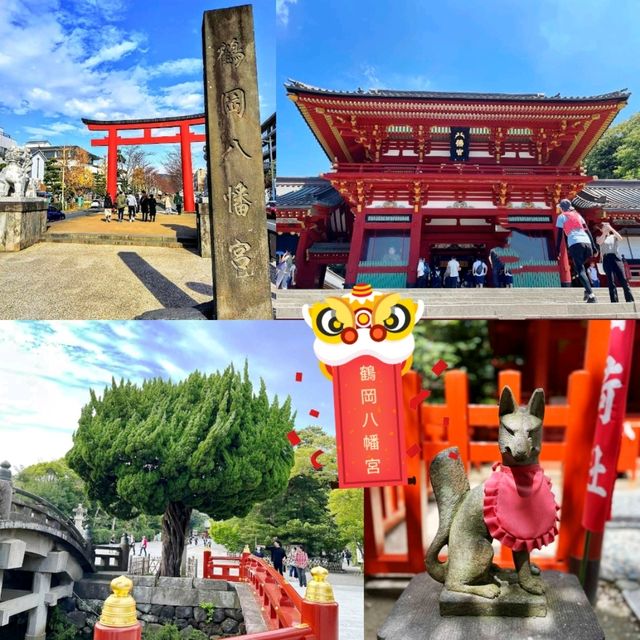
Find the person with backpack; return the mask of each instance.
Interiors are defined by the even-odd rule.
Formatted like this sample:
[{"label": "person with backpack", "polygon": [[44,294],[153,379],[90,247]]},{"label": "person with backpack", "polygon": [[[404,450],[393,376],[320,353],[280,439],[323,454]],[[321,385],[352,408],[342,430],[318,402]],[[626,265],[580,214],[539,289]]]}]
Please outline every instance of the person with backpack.
[{"label": "person with backpack", "polygon": [[118,213],[118,221],[122,223],[124,215],[124,211],[126,204],[126,198],[123,192],[119,191],[116,197],[116,205]]},{"label": "person with backpack", "polygon": [[301,544],[295,554],[294,560],[299,580],[299,585],[303,587],[307,586],[306,573],[306,569],[308,565],[309,561],[308,556],[305,551],[303,546]]},{"label": "person with backpack", "polygon": [[568,252],[574,264],[577,275],[585,290],[584,300],[588,303],[593,303],[597,301],[592,289],[586,270],[585,265],[590,259],[598,254],[598,249],[583,217],[574,209],[568,199],[562,199],[558,206],[560,213],[556,222],[557,230],[556,253],[559,260],[563,235],[566,237]]},{"label": "person with backpack", "polygon": [[487,264],[478,257],[473,264],[472,271],[475,288],[483,288],[488,270]]}]

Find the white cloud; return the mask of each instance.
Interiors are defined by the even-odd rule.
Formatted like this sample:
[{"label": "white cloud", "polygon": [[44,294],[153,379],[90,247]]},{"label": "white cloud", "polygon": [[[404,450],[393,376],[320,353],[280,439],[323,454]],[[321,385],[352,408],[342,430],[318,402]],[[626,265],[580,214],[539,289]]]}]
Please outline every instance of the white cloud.
[{"label": "white cloud", "polygon": [[283,25],[287,27],[289,20],[289,13],[290,5],[296,4],[298,0],[276,0],[276,13],[278,21]]},{"label": "white cloud", "polygon": [[0,0],[0,105],[18,115],[39,111],[44,117],[97,118],[113,119],[175,115],[185,110],[198,112],[203,110],[202,88],[190,90],[181,96],[169,89],[162,91],[162,78],[202,74],[202,61],[196,58],[184,58],[166,61],[149,68],[143,65],[139,55],[146,41],[146,35],[109,22],[117,18],[124,8],[124,1],[118,0]]}]

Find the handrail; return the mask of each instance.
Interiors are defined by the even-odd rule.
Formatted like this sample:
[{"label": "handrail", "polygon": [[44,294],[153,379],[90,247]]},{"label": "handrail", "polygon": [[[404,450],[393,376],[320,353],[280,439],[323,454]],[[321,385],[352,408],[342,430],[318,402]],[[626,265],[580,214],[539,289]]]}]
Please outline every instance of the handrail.
[{"label": "handrail", "polygon": [[[38,504],[40,504],[52,511],[58,516],[58,519],[75,528],[74,522],[56,506],[47,500],[37,495],[20,488],[13,486],[13,493],[15,494],[22,495],[33,500]],[[28,503],[26,506],[30,506]]]},{"label": "handrail", "polygon": [[302,640],[314,637],[313,631],[308,625],[302,625],[299,627],[280,629],[237,636],[239,638],[249,638],[252,640]]}]

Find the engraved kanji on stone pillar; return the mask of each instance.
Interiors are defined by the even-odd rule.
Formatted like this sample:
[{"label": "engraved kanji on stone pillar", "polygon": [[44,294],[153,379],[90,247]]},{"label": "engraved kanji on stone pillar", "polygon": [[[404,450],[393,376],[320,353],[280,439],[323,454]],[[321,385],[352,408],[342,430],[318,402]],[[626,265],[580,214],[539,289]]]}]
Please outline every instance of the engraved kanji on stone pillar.
[{"label": "engraved kanji on stone pillar", "polygon": [[262,155],[261,127],[259,114],[254,32],[251,5],[204,12],[203,39],[207,148],[212,239],[214,301],[217,319],[247,318],[268,319],[272,317]]}]

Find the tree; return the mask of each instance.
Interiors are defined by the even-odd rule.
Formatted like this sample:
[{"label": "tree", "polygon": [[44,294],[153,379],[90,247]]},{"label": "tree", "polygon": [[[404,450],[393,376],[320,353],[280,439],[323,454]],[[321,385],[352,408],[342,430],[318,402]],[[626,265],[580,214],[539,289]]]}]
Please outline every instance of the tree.
[{"label": "tree", "polygon": [[293,451],[285,435],[294,427],[289,398],[280,405],[277,397],[270,403],[263,381],[258,394],[254,394],[246,363],[243,375],[230,366],[222,372],[206,376],[196,371],[180,383],[157,379],[147,380],[140,386],[124,381],[106,388],[101,399],[91,390],[90,401],[82,410],[72,449],[67,455],[68,464],[85,480],[89,497],[98,502],[112,515],[125,518],[141,513],[162,515],[163,547],[160,576],[178,576],[190,516],[194,508],[217,520],[246,515],[254,504],[282,491],[286,485],[293,462]]},{"label": "tree", "polygon": [[173,191],[177,193],[183,188],[182,169],[182,160],[180,152],[174,149],[169,151],[165,157],[163,165],[165,172],[169,178]]},{"label": "tree", "polygon": [[39,496],[49,501],[67,516],[73,519],[73,510],[80,502],[87,506],[87,498],[82,479],[69,467],[64,459],[54,460],[54,461],[38,463],[24,468],[15,476],[14,481],[16,486]]},{"label": "tree", "polygon": [[[124,192],[128,192],[136,190],[137,185],[135,181],[152,169],[148,159],[148,154],[141,146],[137,145],[126,146],[122,152],[118,151],[118,160],[119,168],[118,172],[120,185]],[[142,181],[144,184],[144,177]]]},{"label": "tree", "polygon": [[106,180],[104,172],[104,169],[102,169],[93,175],[93,191],[95,196],[102,198],[106,195]]},{"label": "tree", "polygon": [[347,540],[356,544],[361,551],[363,550],[364,536],[364,495],[362,489],[336,489],[331,491],[328,503],[329,509],[339,529],[342,536]]},{"label": "tree", "polygon": [[640,178],[640,112],[606,132],[585,159],[585,167],[588,174],[597,176],[601,179],[615,178],[634,179]]},{"label": "tree", "polygon": [[43,180],[47,190],[57,197],[61,194],[62,188],[61,167],[58,161],[52,158],[46,161]]},{"label": "tree", "polygon": [[[234,518],[225,522],[215,522],[210,527],[210,537],[231,551],[240,551],[245,543],[268,542],[276,536],[288,543],[303,543],[312,552],[341,550],[350,539],[344,537],[335,522],[328,508],[329,493],[337,475],[335,444],[335,438],[324,433],[320,427],[312,426],[296,431],[301,440],[295,451],[295,461],[285,491],[255,506],[245,518]],[[325,452],[318,460],[325,466],[320,470],[315,470],[310,461],[310,456],[319,448]]]}]

